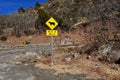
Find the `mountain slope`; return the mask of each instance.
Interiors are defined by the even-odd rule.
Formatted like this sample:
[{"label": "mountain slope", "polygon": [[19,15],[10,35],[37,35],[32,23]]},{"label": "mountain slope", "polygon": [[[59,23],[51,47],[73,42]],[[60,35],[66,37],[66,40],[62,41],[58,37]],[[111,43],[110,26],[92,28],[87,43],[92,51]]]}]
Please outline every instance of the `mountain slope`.
[{"label": "mountain slope", "polygon": [[81,19],[84,17],[86,17],[86,20],[89,21],[94,20],[94,19],[102,17],[117,18],[117,21],[119,21],[120,16],[119,17],[116,15],[120,15],[120,11],[119,12],[120,8],[120,3],[119,5],[120,1],[118,0],[101,0],[103,1],[99,0],[95,0],[97,1],[91,0],[49,0],[48,2],[43,5],[44,8],[47,12],[48,10],[49,15],[52,16],[62,18],[65,22],[66,23],[70,25],[72,25],[83,20]]}]

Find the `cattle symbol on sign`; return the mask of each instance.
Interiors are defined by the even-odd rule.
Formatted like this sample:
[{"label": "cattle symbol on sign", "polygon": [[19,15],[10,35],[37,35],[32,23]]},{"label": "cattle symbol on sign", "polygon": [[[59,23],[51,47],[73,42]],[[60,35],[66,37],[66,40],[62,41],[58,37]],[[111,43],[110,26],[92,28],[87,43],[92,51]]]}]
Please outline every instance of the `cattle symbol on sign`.
[{"label": "cattle symbol on sign", "polygon": [[46,24],[49,28],[53,30],[58,24],[58,23],[52,16],[46,23]]},{"label": "cattle symbol on sign", "polygon": [[50,26],[54,25],[53,26],[56,24],[54,23],[56,22],[49,22]]}]

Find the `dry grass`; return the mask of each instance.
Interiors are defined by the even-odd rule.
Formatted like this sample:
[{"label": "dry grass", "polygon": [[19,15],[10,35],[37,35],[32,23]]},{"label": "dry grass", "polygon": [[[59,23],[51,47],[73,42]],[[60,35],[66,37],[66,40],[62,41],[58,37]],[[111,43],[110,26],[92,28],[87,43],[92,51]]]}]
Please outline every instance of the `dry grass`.
[{"label": "dry grass", "polygon": [[[45,69],[52,69],[56,71],[55,73],[56,75],[60,73],[64,73],[77,74],[81,74],[83,73],[89,75],[86,77],[91,78],[93,79],[94,76],[94,79],[100,78],[103,78],[107,80],[118,80],[120,79],[119,74],[120,76],[120,69],[118,65],[114,64],[110,64],[98,62],[92,61],[94,60],[89,60],[84,57],[87,55],[82,55],[77,57],[77,58],[72,59],[71,61],[67,62],[64,61],[63,63],[62,58],[63,60],[66,56],[70,56],[69,55],[57,54],[56,53],[54,57],[55,65],[53,66],[49,66],[49,63],[47,62],[48,64],[47,65],[44,63],[40,62],[35,65],[35,67],[37,67]],[[119,70],[114,70],[110,67],[117,67],[118,69]]]},{"label": "dry grass", "polygon": [[70,54],[59,53],[55,52],[54,57],[54,61],[55,65],[51,66],[50,65],[51,60],[50,57],[35,56],[33,55],[29,56],[31,55],[27,56],[23,55],[17,56],[15,57],[14,61],[19,61],[27,63],[35,63],[35,67],[41,68],[44,69],[49,69],[57,71],[53,74],[57,75],[61,73],[79,74],[87,74],[87,78],[94,79],[103,78],[107,80],[120,80],[120,76],[119,78],[120,72],[120,65],[113,64],[103,63],[93,59],[96,59],[95,56],[90,58],[91,59],[86,59],[87,55],[86,54],[78,55],[77,57],[73,58],[69,61],[65,61],[65,58],[72,57]]}]

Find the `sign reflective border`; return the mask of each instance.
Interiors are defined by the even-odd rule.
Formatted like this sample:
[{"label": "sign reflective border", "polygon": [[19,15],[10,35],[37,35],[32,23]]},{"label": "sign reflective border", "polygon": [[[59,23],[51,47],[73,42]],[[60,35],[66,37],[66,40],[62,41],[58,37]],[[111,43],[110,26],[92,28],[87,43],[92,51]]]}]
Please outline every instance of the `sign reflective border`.
[{"label": "sign reflective border", "polygon": [[46,36],[58,36],[58,30],[46,30]]}]

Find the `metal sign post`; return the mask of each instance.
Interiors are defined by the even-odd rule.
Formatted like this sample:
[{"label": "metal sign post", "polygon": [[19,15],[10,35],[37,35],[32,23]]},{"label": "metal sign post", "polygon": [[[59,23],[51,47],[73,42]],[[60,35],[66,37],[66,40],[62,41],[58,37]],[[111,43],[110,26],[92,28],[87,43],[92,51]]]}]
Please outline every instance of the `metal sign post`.
[{"label": "metal sign post", "polygon": [[54,46],[53,40],[53,36],[51,36],[51,65],[54,65],[54,62],[53,58],[54,54],[53,50]]}]

